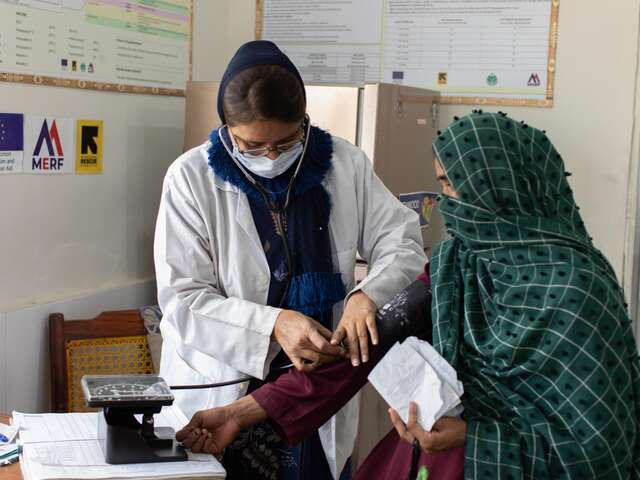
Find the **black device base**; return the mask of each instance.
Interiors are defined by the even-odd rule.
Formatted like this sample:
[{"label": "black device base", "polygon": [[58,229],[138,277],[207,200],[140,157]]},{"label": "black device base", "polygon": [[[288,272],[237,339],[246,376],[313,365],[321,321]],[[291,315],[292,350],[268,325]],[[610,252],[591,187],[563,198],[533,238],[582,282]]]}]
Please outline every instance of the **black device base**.
[{"label": "black device base", "polygon": [[[105,461],[110,464],[122,464],[181,461],[187,461],[187,455],[184,449],[175,439],[175,431],[169,427],[154,427],[154,414],[159,413],[162,407],[134,407],[120,406],[118,407],[104,407],[102,412],[98,416],[98,438],[105,457]],[[141,414],[143,418],[142,423],[135,418],[135,414]]]}]

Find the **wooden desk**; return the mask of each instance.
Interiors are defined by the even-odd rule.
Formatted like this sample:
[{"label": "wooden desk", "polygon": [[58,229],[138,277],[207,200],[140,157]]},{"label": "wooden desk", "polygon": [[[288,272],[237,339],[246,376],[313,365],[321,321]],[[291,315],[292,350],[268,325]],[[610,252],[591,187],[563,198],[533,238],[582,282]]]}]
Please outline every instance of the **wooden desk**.
[{"label": "wooden desk", "polygon": [[[0,467],[0,480],[22,480],[22,476],[19,464],[18,463],[8,466]],[[0,414],[0,423],[10,424],[9,423],[10,416]]]}]

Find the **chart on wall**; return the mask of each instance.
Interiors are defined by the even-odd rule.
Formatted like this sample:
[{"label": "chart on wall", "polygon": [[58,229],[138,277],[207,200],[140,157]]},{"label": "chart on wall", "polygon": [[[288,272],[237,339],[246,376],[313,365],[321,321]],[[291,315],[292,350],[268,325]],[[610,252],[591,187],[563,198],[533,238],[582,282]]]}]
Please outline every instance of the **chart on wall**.
[{"label": "chart on wall", "polygon": [[192,0],[0,0],[0,80],[5,81],[94,89],[119,92],[171,95],[183,95],[190,74],[191,28]]},{"label": "chart on wall", "polygon": [[290,56],[307,83],[358,84],[380,81],[427,88],[441,92],[443,103],[552,106],[553,98],[559,0],[310,0],[257,0],[256,37],[274,41]]}]

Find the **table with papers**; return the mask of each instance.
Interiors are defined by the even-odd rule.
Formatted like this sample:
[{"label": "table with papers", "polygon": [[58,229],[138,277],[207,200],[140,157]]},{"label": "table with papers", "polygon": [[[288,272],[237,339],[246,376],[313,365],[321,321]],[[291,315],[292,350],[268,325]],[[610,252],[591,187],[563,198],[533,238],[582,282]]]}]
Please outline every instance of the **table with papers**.
[{"label": "table with papers", "polygon": [[[17,463],[11,465],[0,467],[0,479],[5,480],[22,480],[22,475],[20,471],[20,467]],[[6,415],[0,414],[0,423],[6,424],[10,424],[10,416]]]},{"label": "table with papers", "polygon": [[[34,480],[131,479],[147,479],[151,480],[174,479],[224,479],[226,475],[224,469],[217,459],[211,455],[189,453],[189,461],[120,465],[111,465],[106,463],[97,436],[98,413],[40,414],[30,414],[13,412],[13,424],[20,428],[19,434],[22,445],[22,454],[20,458],[20,466],[24,480]],[[189,421],[176,405],[163,408],[161,413],[155,416],[155,426],[168,426],[177,431]]]}]

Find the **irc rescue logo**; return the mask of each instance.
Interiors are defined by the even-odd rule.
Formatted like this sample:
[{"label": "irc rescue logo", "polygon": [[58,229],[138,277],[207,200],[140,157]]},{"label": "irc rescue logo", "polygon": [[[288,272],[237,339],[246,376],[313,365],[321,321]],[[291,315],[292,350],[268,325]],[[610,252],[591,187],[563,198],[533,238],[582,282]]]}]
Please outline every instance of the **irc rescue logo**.
[{"label": "irc rescue logo", "polygon": [[78,120],[76,132],[76,173],[101,173],[103,169],[103,121],[98,121]]},{"label": "irc rescue logo", "polygon": [[74,129],[72,120],[57,118],[26,115],[25,120],[25,156],[30,155],[28,165],[23,169],[27,172],[48,174],[57,173],[72,173],[74,157],[73,146]]}]

